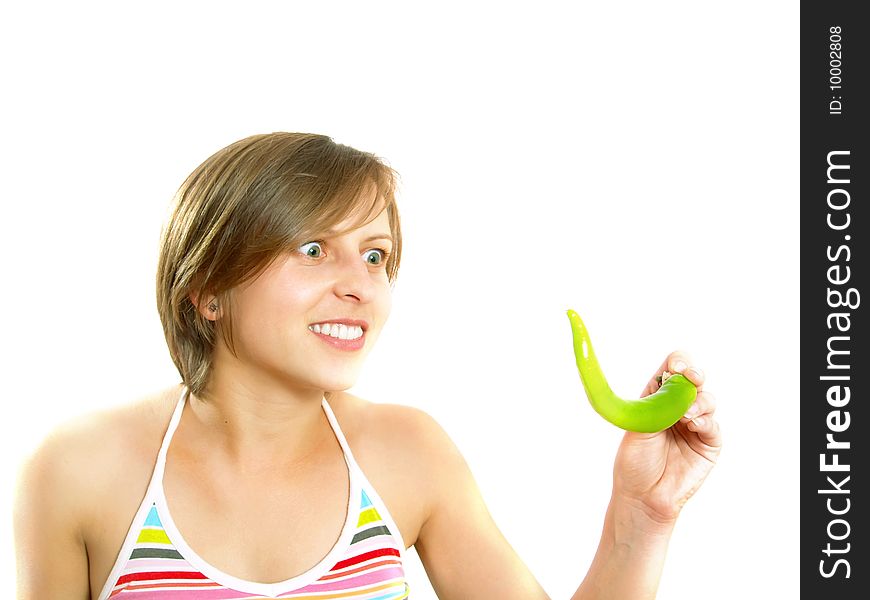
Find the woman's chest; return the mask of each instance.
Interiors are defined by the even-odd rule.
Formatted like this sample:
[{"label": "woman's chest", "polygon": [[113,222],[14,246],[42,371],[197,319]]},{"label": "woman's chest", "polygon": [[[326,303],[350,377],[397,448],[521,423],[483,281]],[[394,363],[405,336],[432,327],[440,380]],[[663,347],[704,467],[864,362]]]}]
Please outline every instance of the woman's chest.
[{"label": "woman's chest", "polygon": [[[163,479],[164,512],[162,516],[169,540],[177,542],[194,560],[240,580],[268,583],[286,580],[307,573],[327,560],[335,557],[343,535],[357,525],[364,506],[364,489],[373,489],[397,529],[406,548],[414,544],[422,524],[422,505],[408,484],[408,474],[399,469],[383,444],[368,444],[354,436],[347,436],[358,472],[349,468],[338,442],[315,463],[290,475],[268,475],[268,468],[256,476],[228,477],[226,473],[209,472],[193,461],[169,454]],[[130,519],[142,497],[130,495],[115,505],[126,506],[127,510],[106,511],[101,533],[88,548],[91,561],[92,597],[96,597],[110,572],[130,526]]]},{"label": "woman's chest", "polygon": [[290,476],[277,469],[264,468],[261,474],[245,476],[239,474],[195,472],[197,466],[177,460],[167,469],[163,479],[164,503],[158,505],[162,525],[170,541],[193,566],[203,564],[242,580],[269,583],[283,581],[306,573],[333,551],[345,531],[356,524],[359,501],[351,496],[359,492],[341,455],[328,457]]}]

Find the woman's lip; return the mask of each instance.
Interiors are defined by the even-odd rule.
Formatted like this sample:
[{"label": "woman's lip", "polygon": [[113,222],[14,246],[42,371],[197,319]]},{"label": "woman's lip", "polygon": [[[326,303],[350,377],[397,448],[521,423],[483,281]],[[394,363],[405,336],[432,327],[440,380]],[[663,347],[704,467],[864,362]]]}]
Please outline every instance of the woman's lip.
[{"label": "woman's lip", "polygon": [[325,335],[321,333],[316,333],[309,329],[310,332],[315,335],[326,343],[340,350],[347,351],[353,351],[362,349],[365,342],[365,329],[363,332],[362,336],[356,339],[345,339],[335,338],[329,335]]}]

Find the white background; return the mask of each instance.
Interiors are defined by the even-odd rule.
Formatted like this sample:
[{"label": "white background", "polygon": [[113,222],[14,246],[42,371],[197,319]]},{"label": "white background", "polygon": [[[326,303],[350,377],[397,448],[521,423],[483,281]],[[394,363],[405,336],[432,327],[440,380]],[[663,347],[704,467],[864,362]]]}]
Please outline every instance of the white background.
[{"label": "white background", "polygon": [[[599,418],[586,402],[574,364],[566,308],[575,308],[586,320],[603,367],[618,394],[637,394],[668,351],[685,348],[708,375],[726,442],[719,464],[684,510],[672,539],[658,597],[666,599],[798,596],[798,108],[798,4],[785,2],[686,2],[495,3],[491,5],[303,3],[26,4],[0,14],[0,49],[3,55],[2,163],[3,384],[6,421],[2,438],[0,582],[12,582],[11,488],[20,461],[51,428],[75,415],[130,400],[180,381],[165,346],[153,296],[158,236],[172,194],[188,173],[215,150],[250,134],[281,130],[318,132],[384,157],[403,176],[400,200],[405,246],[392,315],[353,392],[372,400],[416,405],[434,416],[462,450],[501,530],[554,600],[569,598],[584,576],[596,547],[608,496],[612,459],[622,433]],[[415,552],[406,568],[415,600],[434,598]]]}]

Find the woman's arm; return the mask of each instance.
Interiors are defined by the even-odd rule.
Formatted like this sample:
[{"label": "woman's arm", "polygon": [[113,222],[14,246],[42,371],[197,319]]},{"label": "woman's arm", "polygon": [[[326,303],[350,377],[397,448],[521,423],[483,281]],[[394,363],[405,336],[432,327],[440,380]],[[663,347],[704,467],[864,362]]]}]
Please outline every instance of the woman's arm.
[{"label": "woman's arm", "polygon": [[633,507],[616,499],[612,499],[606,513],[603,530],[596,555],[586,577],[570,600],[593,600],[622,599],[643,600],[655,598],[672,530],[674,524],[658,523]]},{"label": "woman's arm", "polygon": [[415,547],[439,600],[550,600],[547,594],[502,534],[491,517],[467,463],[451,439],[435,420],[423,411],[414,410],[406,413],[405,421],[395,429],[405,432],[407,443],[402,446],[413,450],[421,476],[417,479],[420,495],[427,505],[427,515],[417,537]]},{"label": "woman's arm", "polygon": [[[689,371],[690,361],[681,353],[673,353],[657,371],[682,372],[700,388],[698,396],[687,417],[665,431],[653,434],[626,433],[615,460],[613,490],[596,556],[572,600],[648,600],[655,597],[670,537],[680,509],[703,481],[717,458],[722,440],[714,417],[715,403],[709,392],[702,392],[703,376],[699,371]],[[441,600],[550,600],[547,594],[501,533],[487,509],[468,466],[461,453],[436,421],[422,411],[417,411],[398,430],[408,433],[406,448],[414,448],[426,472],[425,497],[429,501],[428,513],[415,546],[435,591]],[[658,387],[654,376],[643,395],[647,395]]]},{"label": "woman's arm", "polygon": [[48,437],[20,469],[14,508],[14,531],[17,568],[17,600],[88,600],[90,596],[88,559],[80,525],[81,478],[85,476],[75,464],[75,450],[71,445],[71,437],[59,432]]}]

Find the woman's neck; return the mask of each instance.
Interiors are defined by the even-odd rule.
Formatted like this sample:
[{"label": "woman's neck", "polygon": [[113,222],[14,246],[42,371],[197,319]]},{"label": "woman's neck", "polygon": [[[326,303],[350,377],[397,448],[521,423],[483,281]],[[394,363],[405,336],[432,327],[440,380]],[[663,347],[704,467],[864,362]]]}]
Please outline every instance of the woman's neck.
[{"label": "woman's neck", "polygon": [[329,438],[331,429],[322,408],[323,390],[307,388],[295,388],[261,373],[255,374],[244,372],[237,368],[215,368],[203,399],[190,395],[191,424],[212,454],[219,453],[221,458],[242,467],[263,464],[290,466],[305,463]]}]

